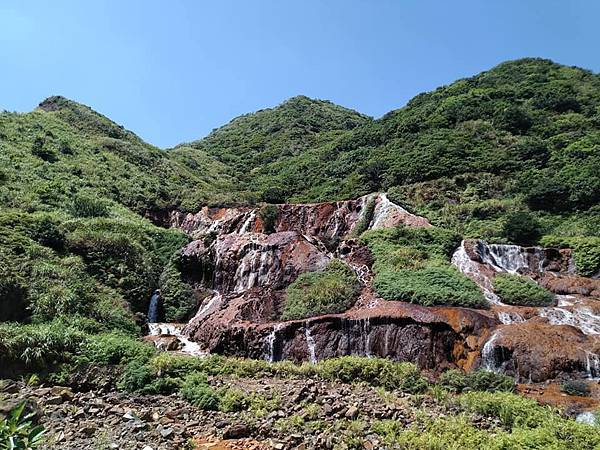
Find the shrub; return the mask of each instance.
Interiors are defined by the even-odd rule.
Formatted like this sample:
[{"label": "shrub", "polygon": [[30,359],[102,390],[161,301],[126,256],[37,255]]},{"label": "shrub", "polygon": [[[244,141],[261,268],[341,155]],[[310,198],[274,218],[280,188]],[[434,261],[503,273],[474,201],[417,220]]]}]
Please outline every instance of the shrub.
[{"label": "shrub", "polygon": [[11,323],[0,323],[0,362],[4,368],[9,367],[14,364],[25,366],[29,371],[34,371],[52,368],[60,363],[71,359],[73,355],[79,351],[81,345],[85,344],[87,337],[84,332],[60,321],[56,320],[51,323],[23,325]]},{"label": "shrub", "polygon": [[239,389],[229,388],[220,393],[220,397],[219,410],[223,412],[232,412],[241,411],[248,408],[250,401],[249,396]]},{"label": "shrub", "polygon": [[585,397],[590,395],[590,388],[587,382],[583,380],[569,380],[562,383],[560,387],[561,391],[569,395],[577,396],[581,396]]},{"label": "shrub", "polygon": [[477,285],[449,264],[449,258],[459,241],[459,237],[452,232],[433,227],[429,228],[417,228],[399,227],[394,229],[368,231],[363,234],[361,241],[369,247],[375,258],[373,269],[375,274],[374,287],[378,295],[387,300],[405,301],[429,306],[436,305],[449,305],[482,308],[487,306],[487,302]]},{"label": "shrub", "polygon": [[377,386],[381,386],[387,389],[398,389],[405,392],[415,393],[422,392],[427,388],[427,382],[413,363],[398,363],[383,359],[346,356],[322,361],[316,365],[316,373],[325,379],[336,380],[346,383],[361,381]]},{"label": "shrub", "polygon": [[462,392],[466,390],[495,392],[500,391],[512,392],[516,386],[514,380],[510,377],[506,375],[484,370],[478,370],[466,373],[456,369],[452,369],[443,373],[440,377],[439,384],[455,392]]},{"label": "shrub", "polygon": [[469,392],[458,397],[457,402],[463,409],[469,412],[476,412],[482,415],[494,417],[498,418],[507,429],[511,429],[514,427],[525,427],[530,428],[539,427],[550,423],[555,416],[555,412],[551,407],[541,405],[534,400],[526,398],[516,394],[501,392]]},{"label": "shrub", "polygon": [[548,306],[553,304],[554,300],[554,295],[533,281],[523,276],[508,274],[498,274],[493,280],[494,289],[503,302],[511,305],[534,306]]},{"label": "shrub", "polygon": [[355,274],[346,264],[339,260],[332,260],[327,267],[324,272],[313,272],[301,274],[296,281],[288,286],[286,300],[282,316],[283,320],[301,319],[318,315],[343,312],[349,308],[353,303],[358,291],[358,283]]},{"label": "shrub", "polygon": [[106,200],[98,198],[93,192],[81,192],[74,196],[70,212],[74,217],[105,217],[109,215],[109,210],[108,203]]},{"label": "shrub", "polygon": [[26,414],[25,409],[26,403],[23,402],[10,411],[7,416],[0,421],[0,448],[14,450],[28,450],[38,448],[43,442],[45,431],[42,425],[33,425],[33,419],[36,414]]},{"label": "shrub", "polygon": [[502,234],[509,242],[520,245],[531,245],[536,243],[541,236],[541,227],[539,221],[530,213],[526,211],[516,211],[509,214],[505,217]]},{"label": "shrub", "polygon": [[187,320],[197,307],[197,301],[192,287],[183,281],[180,266],[180,255],[178,251],[168,263],[164,269],[159,279],[160,293],[165,315],[166,322],[182,322]]},{"label": "shrub", "polygon": [[447,267],[426,267],[422,269],[414,270],[405,269],[393,272],[389,271],[380,272],[375,279],[374,286],[378,295],[387,300],[397,300],[420,304],[425,306],[442,305],[462,306],[476,308],[486,308],[487,303],[480,290],[474,282],[463,275],[453,267]]},{"label": "shrub", "polygon": [[139,361],[143,363],[147,362],[156,352],[153,345],[119,333],[107,333],[90,337],[81,350],[81,355],[78,359],[83,363],[105,365],[125,364],[133,360]]},{"label": "shrub", "polygon": [[185,377],[180,393],[183,397],[191,403],[200,408],[206,410],[218,410],[220,400],[218,395],[208,384],[206,375],[198,372],[194,372]]},{"label": "shrub", "polygon": [[273,205],[265,205],[260,208],[258,215],[263,224],[263,232],[269,234],[274,232],[278,215],[278,210],[277,206]]},{"label": "shrub", "polygon": [[154,379],[154,375],[151,367],[141,360],[134,359],[126,365],[120,378],[117,384],[118,389],[134,393],[141,393],[147,386],[151,384]]}]

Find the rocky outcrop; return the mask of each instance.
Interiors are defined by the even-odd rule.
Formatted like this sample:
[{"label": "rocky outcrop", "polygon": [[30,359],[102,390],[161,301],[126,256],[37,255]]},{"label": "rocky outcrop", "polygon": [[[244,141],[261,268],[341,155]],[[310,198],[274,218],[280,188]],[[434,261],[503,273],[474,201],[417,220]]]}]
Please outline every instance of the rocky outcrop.
[{"label": "rocky outcrop", "polygon": [[[371,267],[373,259],[368,249],[352,238],[356,230],[375,229],[404,225],[411,226],[431,226],[427,220],[412,214],[390,201],[385,194],[377,194],[349,201],[313,204],[277,205],[270,233],[264,233],[260,210],[247,208],[227,209],[204,209],[196,214],[183,215],[174,213],[170,222],[197,239],[182,250],[188,279],[195,281],[198,287],[210,289],[213,293],[206,297],[194,318],[185,327],[184,334],[199,345],[202,351],[270,360],[312,361],[343,355],[360,355],[385,357],[400,361],[413,361],[423,368],[439,370],[451,366],[471,367],[475,363],[482,341],[497,322],[489,313],[452,308],[428,308],[397,302],[380,302],[373,293]],[[323,270],[333,257],[343,259],[356,273],[362,288],[355,306],[345,313],[322,316],[300,321],[278,322],[285,298],[285,288],[303,272]]]},{"label": "rocky outcrop", "polygon": [[[429,308],[400,302],[383,301],[373,292],[372,255],[353,236],[364,230],[399,226],[431,226],[426,219],[413,215],[389,200],[384,193],[343,202],[270,206],[268,225],[263,220],[263,212],[252,208],[214,209],[205,208],[196,214],[171,214],[170,223],[196,238],[182,250],[186,280],[207,294],[195,316],[184,328],[177,328],[182,343],[194,343],[196,353],[215,353],[269,360],[314,361],[344,355],[374,356],[417,363],[421,368],[439,372],[447,367],[482,368],[509,373],[519,379],[539,381],[574,374],[584,377],[600,377],[600,348],[597,344],[600,328],[600,303],[593,299],[598,293],[598,281],[575,276],[570,250],[494,244],[476,240],[464,240],[452,258],[452,262],[479,285],[492,306],[490,311],[448,307]],[[354,306],[346,312],[287,322],[279,321],[285,301],[285,290],[302,272],[323,270],[332,258],[343,259],[356,274],[362,288]],[[492,280],[499,273],[511,273],[529,277],[558,294],[556,306],[542,308],[505,305],[494,292]],[[165,347],[177,346],[163,335],[152,338]]]},{"label": "rocky outcrop", "polygon": [[[276,210],[273,228],[274,232],[292,231],[317,238],[324,242],[341,239],[350,235],[358,223],[362,223],[365,228],[376,229],[397,226],[403,224],[410,226],[431,226],[427,219],[410,213],[400,206],[390,201],[385,194],[373,194],[354,200],[308,204],[288,204],[272,205]],[[260,208],[204,208],[195,214],[173,211],[169,218],[170,226],[180,229],[195,238],[213,233],[222,235],[229,234],[260,233],[264,231],[264,223],[261,217]]]}]

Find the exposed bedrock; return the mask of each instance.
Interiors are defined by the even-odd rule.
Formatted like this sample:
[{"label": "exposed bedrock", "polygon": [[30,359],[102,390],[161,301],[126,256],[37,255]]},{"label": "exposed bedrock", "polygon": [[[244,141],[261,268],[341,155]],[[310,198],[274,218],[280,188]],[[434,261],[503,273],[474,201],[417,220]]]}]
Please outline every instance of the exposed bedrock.
[{"label": "exposed bedrock", "polygon": [[[293,231],[314,237],[326,242],[342,238],[350,234],[359,222],[366,228],[375,229],[391,227],[403,224],[410,226],[431,226],[425,218],[410,213],[400,206],[390,201],[385,194],[373,194],[353,200],[308,204],[287,204],[273,205],[277,212],[273,227],[273,232]],[[193,237],[203,236],[211,233],[226,234],[242,234],[250,232],[260,233],[264,231],[264,223],[261,217],[260,208],[211,208],[205,207],[196,214],[176,212],[170,214],[169,222],[171,226],[181,229]]]},{"label": "exposed bedrock", "polygon": [[[373,289],[372,254],[353,237],[363,230],[399,226],[430,226],[426,219],[411,214],[380,193],[350,201],[313,204],[271,206],[268,234],[259,208],[204,209],[196,214],[172,213],[170,222],[196,239],[182,250],[184,278],[202,292],[208,292],[196,314],[182,330],[180,335],[196,345],[198,354],[206,352],[269,360],[315,361],[342,355],[375,356],[416,363],[421,368],[439,372],[448,367],[458,367],[469,370],[480,367],[509,374],[522,381],[541,381],[565,376],[600,377],[600,303],[598,299],[600,281],[576,276],[570,250],[495,244],[466,239],[453,255],[452,262],[479,285],[492,305],[489,311],[450,307],[427,307],[379,299]],[[341,258],[354,270],[361,285],[361,291],[353,307],[343,313],[285,322],[279,321],[285,302],[286,288],[303,272],[323,270],[332,258]],[[493,290],[493,278],[500,273],[511,273],[529,277],[557,294],[555,306],[543,307],[506,306]]]},{"label": "exposed bedrock", "polygon": [[259,319],[264,319],[274,312],[278,299],[275,293],[255,299],[249,294],[222,300],[221,306],[213,313],[189,323],[185,331],[208,352],[278,361],[284,359],[296,361],[314,361],[336,356],[351,355],[386,357],[394,360],[414,362],[422,368],[440,370],[447,367],[471,368],[477,360],[481,346],[497,322],[489,313],[459,308],[428,308],[400,302],[383,302],[377,307],[366,309],[355,309],[343,314],[326,315],[298,321],[261,323]]}]

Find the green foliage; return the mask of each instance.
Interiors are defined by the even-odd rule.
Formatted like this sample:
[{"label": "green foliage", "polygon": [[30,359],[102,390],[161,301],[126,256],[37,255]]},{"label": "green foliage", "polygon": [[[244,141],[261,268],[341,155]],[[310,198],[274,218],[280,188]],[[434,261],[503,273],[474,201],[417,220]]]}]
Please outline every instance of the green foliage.
[{"label": "green foliage", "polygon": [[580,396],[590,396],[590,388],[587,382],[583,380],[568,380],[563,382],[560,387],[561,391],[569,395]]},{"label": "green foliage", "polygon": [[125,364],[134,360],[146,363],[156,352],[153,345],[143,342],[136,338],[116,333],[108,333],[90,336],[85,344],[81,349],[82,356],[79,359],[81,363],[104,365],[114,365]]},{"label": "green foliage", "polygon": [[472,391],[485,391],[492,392],[503,391],[510,392],[515,389],[515,380],[506,375],[484,370],[478,370],[466,373],[456,369],[452,369],[442,373],[439,379],[439,384],[450,390],[455,392]]},{"label": "green foliage", "polygon": [[503,302],[511,305],[534,306],[548,306],[554,303],[554,295],[530,279],[523,276],[510,274],[498,274],[493,280],[494,291],[499,295]]},{"label": "green foliage", "polygon": [[317,364],[316,372],[325,379],[338,380],[346,383],[364,381],[375,386],[381,386],[388,389],[398,389],[405,392],[414,393],[422,392],[427,388],[427,383],[416,366],[410,363],[398,363],[383,359],[346,356],[322,361]]},{"label": "green foliage", "polygon": [[197,301],[191,286],[184,281],[181,271],[181,256],[178,251],[171,259],[165,267],[159,279],[160,293],[167,322],[183,322],[189,319],[190,315],[197,309]]},{"label": "green foliage", "polygon": [[191,403],[200,408],[206,410],[218,410],[220,400],[218,394],[208,385],[206,376],[203,373],[193,372],[184,379],[181,391],[182,396]]},{"label": "green foliage", "polygon": [[332,260],[323,272],[310,272],[301,274],[287,289],[287,296],[282,316],[283,320],[301,319],[318,315],[343,312],[349,308],[353,303],[358,291],[358,284],[355,273],[342,260]]},{"label": "green foliage", "polygon": [[64,361],[68,361],[86,340],[86,334],[81,329],[59,320],[47,323],[31,325],[21,325],[13,323],[0,323],[0,362],[4,369],[12,367],[25,367],[30,371],[49,369]]},{"label": "green foliage", "polygon": [[555,418],[555,411],[549,407],[540,405],[534,400],[515,394],[503,392],[469,392],[460,396],[457,400],[460,406],[467,412],[475,412],[487,416],[498,418],[507,429],[522,427],[532,428],[547,425]]},{"label": "green foliage", "polygon": [[515,211],[506,216],[502,231],[503,235],[509,242],[520,245],[531,245],[536,243],[541,236],[541,230],[539,222],[534,215],[526,211]]},{"label": "green foliage", "polygon": [[250,397],[244,393],[246,392],[234,388],[224,389],[220,396],[219,410],[223,412],[235,412],[244,410],[248,408],[250,403]]},{"label": "green foliage", "polygon": [[96,197],[93,193],[89,193],[82,191],[74,197],[71,209],[71,214],[76,217],[106,217],[109,213],[108,203]]},{"label": "green foliage", "polygon": [[11,450],[28,450],[38,448],[43,442],[45,431],[42,425],[34,425],[32,420],[34,417],[34,413],[28,414],[25,413],[25,401],[9,412],[8,416],[0,420],[0,448]]},{"label": "green foliage", "polygon": [[260,209],[258,214],[263,223],[263,232],[269,234],[275,231],[275,229],[278,213],[278,208],[274,205],[263,205]]},{"label": "green foliage", "polygon": [[573,249],[576,268],[577,273],[582,276],[593,276],[600,272],[600,237],[589,237],[577,236],[573,237],[551,236],[545,236],[541,242],[543,246],[564,247],[570,247]]},{"label": "green foliage", "polygon": [[429,306],[440,304],[480,308],[488,305],[475,283],[457,271],[449,262],[449,256],[460,240],[454,233],[434,227],[428,228],[417,228],[399,227],[394,229],[370,231],[363,234],[361,241],[369,247],[375,259],[373,270],[375,274],[374,286],[378,295],[387,300],[397,300],[411,302]]}]

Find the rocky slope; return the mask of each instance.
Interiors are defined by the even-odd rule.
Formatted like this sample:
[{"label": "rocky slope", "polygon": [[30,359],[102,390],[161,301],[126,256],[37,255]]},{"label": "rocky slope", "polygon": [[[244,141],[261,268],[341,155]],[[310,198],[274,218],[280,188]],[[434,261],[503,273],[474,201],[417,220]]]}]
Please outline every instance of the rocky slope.
[{"label": "rocky slope", "polygon": [[[368,249],[353,238],[357,231],[398,226],[429,227],[428,220],[412,214],[390,201],[384,193],[344,202],[277,206],[267,230],[259,208],[204,209],[195,214],[172,213],[170,219],[171,225],[184,231],[194,239],[183,251],[186,262],[187,278],[199,292],[209,291],[195,315],[187,324],[172,328],[180,339],[194,341],[196,354],[207,352],[277,361],[281,360],[312,361],[343,355],[376,356],[417,363],[421,368],[438,372],[451,366],[469,370],[479,367],[506,372],[521,380],[540,381],[568,376],[595,378],[600,375],[600,314],[600,281],[574,275],[574,264],[569,250],[508,245],[489,245],[483,241],[464,241],[454,254],[451,262],[479,285],[491,305],[489,310],[448,307],[425,307],[407,303],[381,300],[373,290],[372,257]],[[302,272],[323,270],[333,257],[342,259],[353,269],[360,281],[361,289],[355,305],[345,312],[283,322],[278,321],[285,297],[285,289]],[[533,279],[557,294],[557,305],[546,307],[507,306],[493,291],[492,280],[497,273],[517,273]],[[163,343],[171,338],[164,336],[153,340]]]}]

